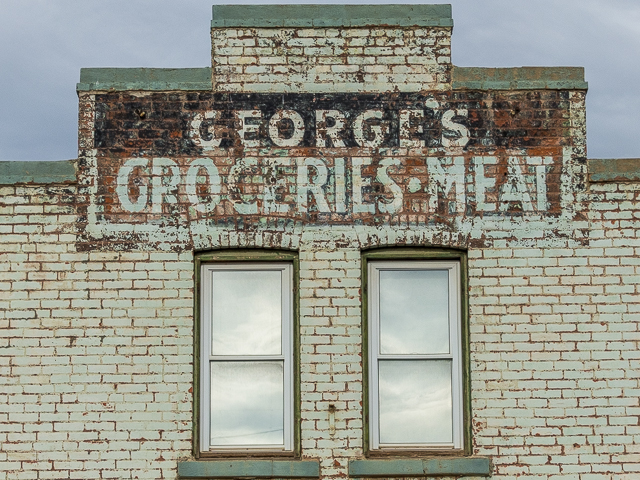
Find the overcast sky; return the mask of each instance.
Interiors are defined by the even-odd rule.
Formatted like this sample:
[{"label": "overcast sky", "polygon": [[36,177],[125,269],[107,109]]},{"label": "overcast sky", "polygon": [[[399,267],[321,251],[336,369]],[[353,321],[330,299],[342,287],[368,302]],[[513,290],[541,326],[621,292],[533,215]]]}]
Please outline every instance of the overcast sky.
[{"label": "overcast sky", "polygon": [[[77,157],[77,99],[75,88],[82,67],[202,67],[210,65],[210,38],[211,0],[0,0],[0,160],[63,160]],[[452,3],[454,23],[452,61],[459,66],[584,66],[589,87],[587,105],[589,158],[640,157],[640,122],[637,117],[640,111],[640,0],[436,0],[428,3]],[[279,2],[266,3],[320,3],[320,2]],[[262,3],[232,1],[219,3]]]}]

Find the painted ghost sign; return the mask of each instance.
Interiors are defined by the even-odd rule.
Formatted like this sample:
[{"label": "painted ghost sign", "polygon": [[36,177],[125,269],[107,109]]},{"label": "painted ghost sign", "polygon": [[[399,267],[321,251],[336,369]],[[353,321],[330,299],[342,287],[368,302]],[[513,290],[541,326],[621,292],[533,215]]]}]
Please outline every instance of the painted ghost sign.
[{"label": "painted ghost sign", "polygon": [[[131,213],[146,212],[163,214],[166,205],[186,204],[198,212],[214,215],[219,205],[227,203],[234,214],[247,215],[255,214],[268,215],[304,216],[310,213],[347,215],[370,214],[399,214],[408,206],[414,211],[437,213],[444,202],[447,215],[466,214],[468,201],[473,199],[474,213],[547,212],[549,208],[547,185],[547,168],[553,165],[553,156],[511,156],[471,156],[472,173],[466,172],[464,156],[423,155],[415,157],[388,156],[392,152],[386,152],[387,156],[315,157],[266,156],[262,157],[238,157],[227,167],[217,165],[212,158],[203,157],[178,161],[164,157],[127,159],[118,171],[116,193],[122,210]],[[414,158],[425,164],[421,173],[406,174]]]},{"label": "painted ghost sign", "polygon": [[[557,216],[561,209],[561,174],[565,155],[564,126],[569,102],[560,91],[520,93],[460,92],[453,94],[252,94],[168,93],[134,96],[116,93],[96,95],[94,141],[96,149],[97,202],[102,219],[113,224],[168,221],[185,222],[208,218],[244,217],[247,225],[257,218],[285,218],[312,224],[353,223],[373,224],[401,216],[420,223],[445,222],[478,217]],[[531,115],[544,101],[548,105],[541,120],[533,120]]]}]

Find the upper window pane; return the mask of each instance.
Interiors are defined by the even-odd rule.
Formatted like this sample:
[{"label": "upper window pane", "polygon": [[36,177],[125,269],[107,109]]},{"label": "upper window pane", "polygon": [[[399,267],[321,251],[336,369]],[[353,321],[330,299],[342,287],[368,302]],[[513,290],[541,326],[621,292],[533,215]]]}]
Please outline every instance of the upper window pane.
[{"label": "upper window pane", "polygon": [[416,269],[407,270],[380,270],[379,275],[380,354],[430,354],[449,353],[449,270]]},{"label": "upper window pane", "polygon": [[249,270],[213,271],[212,346],[211,355],[266,355],[281,354],[282,282],[282,272],[278,270]]}]

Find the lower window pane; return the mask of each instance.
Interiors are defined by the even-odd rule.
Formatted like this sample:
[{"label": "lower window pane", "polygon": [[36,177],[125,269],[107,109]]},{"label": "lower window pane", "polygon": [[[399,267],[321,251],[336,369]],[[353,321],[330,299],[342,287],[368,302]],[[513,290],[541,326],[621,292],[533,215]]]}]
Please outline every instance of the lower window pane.
[{"label": "lower window pane", "polygon": [[453,442],[451,373],[452,367],[451,360],[388,360],[379,362],[379,424],[381,444],[449,444]]},{"label": "lower window pane", "polygon": [[283,364],[280,360],[272,362],[211,362],[211,446],[263,445],[268,446],[284,445],[284,411]]}]

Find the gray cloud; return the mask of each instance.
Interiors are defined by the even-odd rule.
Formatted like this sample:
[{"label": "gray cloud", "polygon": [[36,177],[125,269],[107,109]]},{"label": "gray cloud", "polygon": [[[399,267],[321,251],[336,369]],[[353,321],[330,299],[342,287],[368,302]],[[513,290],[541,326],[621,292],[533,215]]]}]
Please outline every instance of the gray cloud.
[{"label": "gray cloud", "polygon": [[[111,0],[107,2],[94,0],[3,0],[0,9],[0,160],[59,160],[77,156],[77,100],[75,89],[81,67],[199,67],[209,65],[209,26],[211,1],[193,0]],[[588,96],[588,153],[591,158],[629,157],[640,156],[636,144],[640,129],[634,113],[640,109],[640,97],[635,80],[640,74],[640,63],[635,58],[640,46],[640,4],[634,0],[530,0],[490,0],[451,0],[432,3],[453,3],[454,27],[452,62],[461,66],[489,66],[556,65],[585,66],[590,88]]]}]

